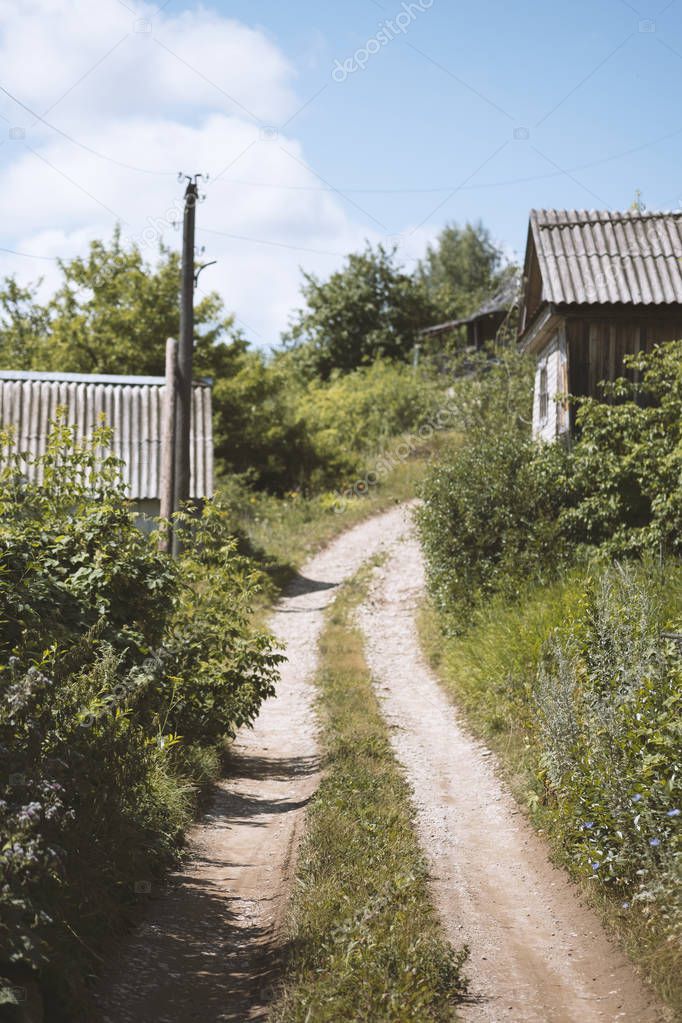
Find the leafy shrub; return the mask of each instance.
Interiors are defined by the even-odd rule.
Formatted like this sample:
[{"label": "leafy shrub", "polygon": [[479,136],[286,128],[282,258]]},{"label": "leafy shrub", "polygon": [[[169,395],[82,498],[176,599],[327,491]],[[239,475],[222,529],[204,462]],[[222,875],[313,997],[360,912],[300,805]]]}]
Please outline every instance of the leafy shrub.
[{"label": "leafy shrub", "polygon": [[682,553],[682,342],[672,342],[630,361],[641,377],[639,384],[623,379],[606,388],[608,400],[581,399],[577,415],[577,436],[568,448],[559,444],[541,445],[531,440],[527,412],[531,392],[530,365],[510,356],[498,367],[458,386],[459,419],[466,431],[462,442],[434,467],[423,488],[424,506],[419,516],[432,590],[440,607],[454,611],[499,591],[512,594],[528,576],[544,580],[587,549],[599,548],[607,556]]},{"label": "leafy shrub", "polygon": [[70,1019],[81,995],[82,978],[111,929],[120,925],[139,888],[154,879],[173,857],[193,808],[196,789],[216,767],[215,744],[254,717],[261,702],[272,690],[277,661],[267,637],[251,628],[247,614],[259,581],[247,562],[235,554],[220,511],[209,506],[193,529],[195,542],[177,565],[169,560],[135,527],[121,487],[117,462],[100,457],[105,431],[77,446],[68,427],[59,421],[38,466],[40,483],[27,483],[18,458],[1,470],[0,539],[0,972],[37,971],[57,1013]]},{"label": "leafy shrub", "polygon": [[559,446],[539,457],[539,450],[531,439],[525,415],[529,391],[528,366],[511,353],[484,375],[458,382],[455,403],[465,434],[430,471],[420,493],[424,501],[418,517],[432,594],[441,609],[455,616],[494,591],[515,592],[529,576],[540,577],[556,572],[564,553],[556,518],[562,503],[561,467],[565,455]]},{"label": "leafy shrub", "polygon": [[74,448],[72,429],[60,421],[55,424],[45,455],[39,460],[40,485],[25,482],[22,456],[7,460],[0,476],[0,657],[19,653],[26,658],[39,657],[45,648],[74,640],[97,626],[99,637],[112,643],[117,649],[143,652],[160,642],[166,615],[162,595],[172,602],[176,582],[170,563],[159,558],[152,546],[133,526],[119,481],[118,463],[111,456],[103,459],[98,455],[106,438],[106,430],[96,431],[90,444]]},{"label": "leafy shrub", "polygon": [[279,495],[296,490],[308,495],[339,484],[342,478],[357,472],[364,459],[392,438],[421,425],[441,402],[445,385],[433,373],[382,360],[345,374],[334,372],[329,380],[302,378],[290,353],[268,361],[261,354],[246,353],[241,356],[238,372],[214,384],[216,455],[224,476],[231,474],[245,477],[254,488]]},{"label": "leafy shrub", "polygon": [[422,488],[423,506],[418,513],[422,540],[428,564],[431,588],[438,605],[444,610],[455,613],[497,591],[516,592],[529,575],[543,577],[555,572],[561,561],[561,540],[556,521],[557,503],[555,495],[544,487],[545,479],[535,472],[530,442],[508,434],[496,435],[475,432],[468,434],[460,446],[452,450],[450,458],[433,469]]},{"label": "leafy shrub", "polygon": [[444,385],[432,376],[404,365],[378,360],[370,366],[361,368],[345,375],[335,374],[329,382],[312,381],[301,394],[297,406],[297,413],[316,450],[318,464],[325,467],[324,482],[340,483],[339,476],[359,471],[363,457],[375,452],[394,438],[405,432],[416,430],[434,414],[443,400]]},{"label": "leafy shrub", "polygon": [[305,488],[318,465],[319,459],[303,418],[296,414],[296,405],[301,386],[294,378],[286,360],[270,361],[261,353],[245,352],[239,357],[236,371],[216,380],[213,391],[215,447],[217,463],[224,474],[247,474],[255,487],[279,494],[297,487]]},{"label": "leafy shrub", "polygon": [[[236,541],[231,537],[230,514],[218,504],[208,504],[194,535],[194,541],[179,563],[181,583],[164,642],[163,653],[172,667],[173,677],[177,682],[172,705],[168,711],[166,727],[173,733],[180,733],[189,743],[212,744],[234,734],[237,728],[252,724],[263,701],[274,694],[277,664],[284,658],[274,654],[270,636],[253,628],[249,620],[254,601],[263,584],[261,574],[247,558],[236,555]],[[157,699],[163,700],[163,692],[160,688]]]},{"label": "leafy shrub", "polygon": [[578,438],[570,454],[569,477],[570,498],[562,517],[562,528],[572,542],[603,545],[608,552],[619,556],[664,550],[673,554],[682,554],[682,340],[657,347],[649,354],[630,359],[630,370],[642,376],[640,383],[624,379],[605,389],[608,400],[582,399],[577,415]]}]

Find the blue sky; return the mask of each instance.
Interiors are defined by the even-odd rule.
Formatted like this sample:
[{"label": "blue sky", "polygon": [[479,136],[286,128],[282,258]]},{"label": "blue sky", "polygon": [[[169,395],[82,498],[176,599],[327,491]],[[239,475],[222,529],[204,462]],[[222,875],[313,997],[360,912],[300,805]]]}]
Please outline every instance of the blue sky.
[{"label": "blue sky", "polygon": [[482,220],[509,255],[522,256],[529,208],[627,208],[639,188],[649,209],[682,207],[682,110],[682,0],[602,0],[598,4],[483,1],[467,5],[439,0],[349,0],[339,3],[216,0],[204,5],[172,0],[161,9],[129,0],[99,0],[96,12],[84,1],[36,0],[17,5],[0,0],[0,128],[0,182],[9,210],[0,227],[0,245],[27,255],[0,254],[0,272],[35,278],[39,269],[51,283],[51,258],[83,250],[89,238],[106,235],[120,218],[131,241],[152,236],[151,222],[168,244],[178,245],[170,212],[180,192],[175,170],[207,170],[212,174],[199,215],[201,242],[218,265],[205,273],[204,286],[218,288],[255,344],[272,344],[296,302],[301,266],[324,276],[341,263],[341,254],[369,239],[393,241],[409,267],[448,221]]},{"label": "blue sky", "polygon": [[[501,241],[518,250],[525,244],[526,211],[533,206],[586,207],[627,207],[638,187],[651,207],[677,205],[682,198],[679,167],[682,162],[682,4],[639,0],[636,8],[619,0],[563,3],[503,2],[496,0],[465,4],[434,0],[432,7],[417,16],[407,32],[370,59],[366,69],[327,89],[297,120],[296,128],[312,166],[336,188],[455,188],[473,174],[471,180],[436,212],[431,211],[449,194],[354,197],[395,234],[423,217],[436,228],[448,219],[482,218]],[[297,2],[295,18],[274,1],[223,4],[224,9],[263,27],[296,63],[300,95],[314,95],[337,58],[344,60],[376,33],[380,23],[400,10],[400,3],[353,0],[342,5]],[[678,135],[636,152],[584,170],[573,170],[645,145],[677,131]],[[496,183],[549,174],[553,177],[505,186]],[[513,139],[516,128],[528,128],[529,140]]]}]

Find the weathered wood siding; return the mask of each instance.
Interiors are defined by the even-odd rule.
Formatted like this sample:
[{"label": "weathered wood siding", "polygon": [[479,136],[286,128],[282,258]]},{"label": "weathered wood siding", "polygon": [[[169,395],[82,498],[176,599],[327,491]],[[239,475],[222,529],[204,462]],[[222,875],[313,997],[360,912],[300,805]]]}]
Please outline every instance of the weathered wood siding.
[{"label": "weathered wood siding", "polygon": [[646,316],[640,317],[633,315],[627,317],[609,318],[603,316],[567,317],[565,323],[569,363],[569,384],[571,393],[578,396],[601,397],[600,382],[612,381],[625,374],[624,356],[651,350],[655,344],[682,338],[682,309],[669,316],[652,314],[651,309]]}]

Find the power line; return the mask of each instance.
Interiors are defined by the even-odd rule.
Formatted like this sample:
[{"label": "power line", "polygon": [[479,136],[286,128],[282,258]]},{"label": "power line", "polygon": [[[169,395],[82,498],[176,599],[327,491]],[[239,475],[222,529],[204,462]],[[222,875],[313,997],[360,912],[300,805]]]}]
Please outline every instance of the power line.
[{"label": "power line", "polygon": [[348,255],[348,253],[291,245],[286,243],[272,240],[260,239],[230,233],[204,227],[198,227],[200,232],[246,242],[314,254],[341,257]]},{"label": "power line", "polygon": [[136,166],[116,159],[100,152],[75,138],[50,122],[15,96],[0,83],[0,91],[38,121],[73,145],[99,159],[121,168],[144,174],[158,176],[176,176],[176,172],[170,171],[153,170]]},{"label": "power line", "polygon": [[[342,258],[346,257],[354,250],[340,251],[324,250],[310,247],[298,246],[278,241],[245,236],[198,226],[197,230],[201,232],[238,241],[304,253]],[[78,258],[77,256],[62,257],[58,256],[48,256],[19,252],[8,248],[0,247],[1,252],[32,259],[54,261],[65,261],[69,259]],[[417,261],[417,257],[406,257],[407,261]]]},{"label": "power line", "polygon": [[58,261],[61,257],[49,256],[27,253],[18,251],[8,248],[0,247],[0,252],[7,253],[15,256],[37,260]]},{"label": "power line", "polygon": [[[395,195],[416,194],[433,194],[451,192],[454,186],[386,188],[348,187],[332,189],[319,185],[292,185],[273,182],[250,181],[243,179],[220,178],[221,184],[305,192],[337,192],[355,194]],[[505,187],[563,176],[566,173],[576,173],[618,160],[642,151],[682,134],[682,127],[672,132],[640,145],[607,157],[572,167],[565,171],[553,171],[503,180],[466,185],[460,190],[472,190]],[[217,184],[217,179],[211,183]]]},{"label": "power line", "polygon": [[[199,231],[239,241],[319,255],[342,257],[348,256],[349,252],[322,250],[308,247],[296,246],[282,242],[239,235],[203,227],[198,227]],[[0,251],[17,256],[39,260],[56,261],[77,258],[77,256],[62,257],[58,256],[47,256],[16,251],[8,248],[0,247]]]},{"label": "power line", "polygon": [[[333,189],[324,185],[291,185],[275,182],[267,182],[220,178],[221,183],[246,187],[276,189],[287,191],[318,192],[339,192],[353,194],[382,195],[434,194],[452,192],[453,185],[443,186],[384,188],[351,187],[340,189]],[[657,145],[682,133],[682,127],[640,145],[615,154],[569,168],[566,172],[560,171],[548,172],[486,183],[470,184],[461,190],[470,190],[505,187],[558,177],[566,173],[576,173],[619,160]],[[97,150],[64,131],[39,114],[0,84],[0,91],[38,121],[76,147],[101,160],[126,170],[151,176],[176,177],[176,171],[145,168],[122,161]],[[211,183],[216,184],[217,178]]]}]

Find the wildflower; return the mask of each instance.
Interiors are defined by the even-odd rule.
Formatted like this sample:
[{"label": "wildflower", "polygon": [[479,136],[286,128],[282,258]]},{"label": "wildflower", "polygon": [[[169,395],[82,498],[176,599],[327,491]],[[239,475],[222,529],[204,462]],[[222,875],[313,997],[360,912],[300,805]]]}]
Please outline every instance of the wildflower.
[{"label": "wildflower", "polygon": [[670,810],[668,810],[666,815],[671,818],[679,816],[681,812],[679,808],[675,808]]},{"label": "wildflower", "polygon": [[626,901],[622,903],[622,907],[625,911],[626,910],[630,908],[630,902]]},{"label": "wildflower", "polygon": [[31,823],[36,821],[40,816],[42,809],[41,803],[31,802],[20,810],[18,817],[18,821],[21,823]]},{"label": "wildflower", "polygon": [[593,828],[594,826],[594,822],[592,821],[587,821],[582,823],[582,828],[588,830]]},{"label": "wildflower", "polygon": [[600,863],[597,861],[591,862],[591,866],[594,871],[597,871],[600,867]]},{"label": "wildflower", "polygon": [[660,846],[660,839],[656,838],[653,838],[649,840],[649,845],[653,847],[657,847]]},{"label": "wildflower", "polygon": [[641,794],[637,793],[639,794],[635,794],[632,798],[632,802],[636,803],[640,801],[642,797],[641,798]]}]

